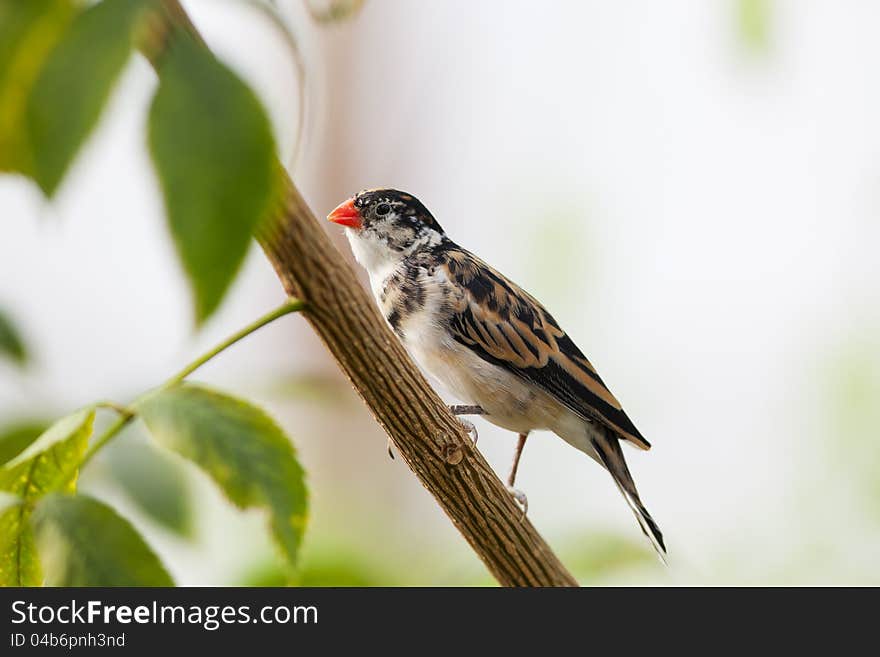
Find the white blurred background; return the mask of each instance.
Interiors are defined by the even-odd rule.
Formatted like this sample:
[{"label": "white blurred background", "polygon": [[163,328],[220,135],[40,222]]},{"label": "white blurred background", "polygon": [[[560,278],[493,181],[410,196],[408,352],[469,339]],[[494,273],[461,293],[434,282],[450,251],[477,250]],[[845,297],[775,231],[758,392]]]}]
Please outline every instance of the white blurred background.
[{"label": "white blurred background", "polygon": [[[880,5],[854,1],[557,2],[367,0],[359,14],[337,24],[318,24],[298,0],[277,2],[297,45],[300,67],[282,31],[252,6],[237,0],[194,0],[184,3],[216,52],[257,90],[272,116],[281,149],[303,194],[320,217],[357,189],[389,185],[418,195],[454,240],[483,257],[541,299],[583,348],[654,448],[627,454],[643,498],[668,539],[670,568],[659,567],[608,475],[552,434],[536,434],[526,447],[517,482],[530,500],[530,517],[584,583],[880,584],[880,263]],[[0,420],[63,412],[98,398],[127,399],[164,379],[194,355],[283,300],[280,285],[256,246],[224,307],[200,334],[194,333],[187,287],[174,256],[145,142],[145,118],[156,76],[142,59],[132,59],[104,119],[51,205],[22,178],[0,177],[0,303],[20,324],[38,362],[24,377],[0,364]],[[479,563],[403,462],[388,460],[382,434],[302,319],[283,319],[210,363],[196,378],[265,403],[293,436],[308,472],[314,502],[304,564],[317,583],[464,584],[489,582]],[[82,482],[134,517],[180,584],[230,584],[271,577],[274,557],[258,516],[232,511],[204,478],[184,466],[196,529],[184,538],[139,515],[99,461]],[[516,437],[478,420],[483,452],[502,474],[508,467]],[[293,153],[299,123],[306,134],[298,153]]]}]

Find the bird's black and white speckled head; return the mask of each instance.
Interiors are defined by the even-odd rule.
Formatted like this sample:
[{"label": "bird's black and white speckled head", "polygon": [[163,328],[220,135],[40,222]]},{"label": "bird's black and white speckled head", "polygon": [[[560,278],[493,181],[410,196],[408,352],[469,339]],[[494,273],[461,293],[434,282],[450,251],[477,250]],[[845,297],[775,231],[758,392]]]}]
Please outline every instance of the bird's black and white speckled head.
[{"label": "bird's black and white speckled head", "polygon": [[446,239],[443,229],[423,204],[411,194],[393,189],[363,190],[339,206],[328,216],[329,220],[344,226],[355,257],[371,273],[395,264],[407,257],[426,249],[430,249]]}]

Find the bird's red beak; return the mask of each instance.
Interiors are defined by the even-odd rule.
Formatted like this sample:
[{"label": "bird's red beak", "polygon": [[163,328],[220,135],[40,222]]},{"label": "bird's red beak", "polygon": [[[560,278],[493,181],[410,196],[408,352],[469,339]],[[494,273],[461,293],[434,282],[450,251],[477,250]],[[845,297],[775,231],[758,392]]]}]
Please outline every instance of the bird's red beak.
[{"label": "bird's red beak", "polygon": [[354,204],[354,197],[342,203],[333,210],[328,216],[328,220],[343,226],[358,229],[362,228],[362,219],[359,211]]}]

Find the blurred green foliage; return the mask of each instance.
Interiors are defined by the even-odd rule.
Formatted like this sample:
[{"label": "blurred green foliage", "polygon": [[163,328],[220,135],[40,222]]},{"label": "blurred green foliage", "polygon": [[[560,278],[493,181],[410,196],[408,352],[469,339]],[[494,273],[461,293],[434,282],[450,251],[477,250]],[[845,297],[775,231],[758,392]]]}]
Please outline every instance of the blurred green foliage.
[{"label": "blurred green foliage", "polygon": [[148,135],[150,148],[165,199],[169,224],[176,248],[193,287],[197,322],[202,322],[214,312],[235,276],[245,256],[253,231],[277,210],[280,191],[280,170],[275,160],[275,145],[268,119],[253,92],[205,48],[183,33],[178,33],[161,61],[159,87],[150,110]]},{"label": "blurred green foliage", "polygon": [[770,0],[736,0],[736,23],[740,40],[749,48],[755,51],[764,51],[768,48],[770,41]]},{"label": "blurred green foliage", "polygon": [[29,355],[23,339],[19,331],[9,316],[0,309],[0,356],[6,357],[19,366],[25,365],[28,361]]},{"label": "blurred green foliage", "polygon": [[827,376],[822,379],[826,383],[825,398],[831,400],[828,433],[834,438],[826,442],[830,459],[844,470],[858,475],[850,478],[850,482],[861,489],[875,518],[880,522],[880,428],[880,344],[877,340],[878,333],[874,332],[860,339],[853,339],[830,363]]},{"label": "blurred green foliage", "polygon": [[42,581],[40,566],[33,549],[34,540],[29,520],[35,506],[43,496],[57,491],[72,492],[75,488],[78,465],[84,454],[92,431],[95,415],[94,408],[86,408],[56,422],[15,458],[0,469],[0,490],[16,496],[19,504],[5,512],[0,528],[0,585],[39,585]]},{"label": "blurred green foliage", "polygon": [[[279,208],[281,183],[274,138],[266,113],[252,91],[233,72],[183,30],[175,30],[161,38],[166,50],[158,59],[159,86],[150,108],[148,142],[166,203],[168,223],[179,256],[193,291],[196,321],[202,323],[216,310],[240,267],[255,229]],[[33,179],[47,196],[54,194],[82,144],[96,125],[109,96],[135,45],[155,26],[162,5],[154,0],[105,0],[86,7],[68,0],[0,0],[0,171],[23,173]]]},{"label": "blurred green foliage", "polygon": [[113,86],[130,55],[135,30],[149,0],[105,0],[79,13],[48,57],[31,91],[27,112],[27,132],[31,151],[33,176],[47,196],[52,195],[80,147],[96,124]]},{"label": "blurred green foliage", "polygon": [[362,587],[375,586],[386,586],[401,579],[393,564],[385,565],[352,548],[335,544],[322,544],[319,548],[311,547],[305,552],[301,565],[294,574],[290,573],[278,559],[266,560],[249,566],[238,582],[241,586],[322,586],[331,587],[358,586]]},{"label": "blurred green foliage", "polygon": [[650,566],[660,568],[661,564],[656,555],[641,542],[624,538],[618,535],[606,533],[586,533],[563,540],[560,556],[578,580],[587,583],[592,582],[627,569]]},{"label": "blurred green foliage", "polygon": [[53,494],[43,499],[34,511],[34,530],[47,585],[54,586],[173,586],[173,582],[158,558],[131,525],[108,506],[92,498],[82,495]]},{"label": "blurred green foliage", "polygon": [[349,19],[355,16],[362,8],[366,0],[306,0],[307,7],[313,19],[320,23],[330,23],[337,22]]},{"label": "blurred green foliage", "polygon": [[267,395],[280,400],[289,400],[294,399],[300,402],[307,402],[337,407],[344,404],[346,400],[355,398],[349,386],[340,378],[321,373],[295,373],[276,377],[259,386]]},{"label": "blurred green foliage", "polygon": [[8,425],[0,429],[0,465],[3,465],[15,457],[38,438],[49,426],[46,422],[38,420],[22,420]]},{"label": "blurred green foliage", "polygon": [[241,508],[262,507],[270,511],[272,531],[291,567],[295,565],[307,518],[307,494],[304,472],[298,461],[292,444],[271,418],[258,409],[240,400],[194,385],[177,385],[147,396],[136,408],[154,438],[163,446],[194,462],[213,479],[231,501]]},{"label": "blurred green foliage", "polygon": [[[435,547],[425,546],[416,554],[403,558],[391,558],[387,552],[366,551],[351,544],[350,539],[325,532],[311,533],[303,549],[299,567],[292,576],[281,560],[276,558],[262,558],[246,566],[234,584],[245,586],[423,586],[436,583],[441,572],[444,584],[455,586],[498,586],[496,582],[475,559],[462,563],[450,561],[447,543],[440,543]],[[585,532],[553,539],[553,543],[559,547],[559,555],[575,577],[588,586],[626,577],[628,573],[643,573],[652,570],[662,572],[663,567],[654,553],[636,538],[631,540],[610,532]]]},{"label": "blurred green foliage", "polygon": [[130,500],[149,518],[178,536],[189,538],[193,536],[194,522],[191,496],[184,468],[163,452],[150,444],[138,441],[121,439],[108,447],[107,452],[109,475]]},{"label": "blurred green foliage", "polygon": [[[155,0],[104,0],[90,4],[63,0],[0,0],[0,171],[22,173],[34,180],[47,197],[53,195],[90,132],[95,128],[115,84],[136,46],[147,46],[160,80],[149,112],[148,143],[165,200],[171,235],[194,293],[195,317],[200,324],[216,310],[242,263],[254,232],[279,206],[281,179],[270,122],[255,95],[240,79],[183,29],[168,26],[165,6]],[[171,584],[171,579],[136,530],[107,505],[75,494],[78,469],[134,420],[132,411],[114,403],[102,403],[64,418],[38,437],[36,425],[16,425],[0,434],[0,490],[14,496],[0,514],[0,581],[36,585],[43,581],[59,585]],[[294,568],[306,523],[308,499],[303,472],[289,439],[265,413],[240,399],[181,383],[184,373],[134,404],[158,444],[175,451],[204,470],[239,508],[261,506],[270,512],[272,533],[286,557],[286,568]],[[111,453],[108,462],[121,490],[149,517],[183,537],[193,531],[189,498],[180,466],[151,446],[133,443]],[[0,313],[0,354],[22,365],[28,360],[24,343],[10,320]],[[112,410],[118,418],[87,450],[98,407]],[[302,307],[286,304],[262,323]],[[232,339],[193,365],[189,372],[232,343]],[[261,324],[243,330],[245,336]]]},{"label": "blurred green foliage", "polygon": [[32,170],[32,149],[27,139],[26,116],[31,88],[40,74],[43,64],[74,15],[74,4],[69,0],[0,0],[0,171],[29,174]]}]

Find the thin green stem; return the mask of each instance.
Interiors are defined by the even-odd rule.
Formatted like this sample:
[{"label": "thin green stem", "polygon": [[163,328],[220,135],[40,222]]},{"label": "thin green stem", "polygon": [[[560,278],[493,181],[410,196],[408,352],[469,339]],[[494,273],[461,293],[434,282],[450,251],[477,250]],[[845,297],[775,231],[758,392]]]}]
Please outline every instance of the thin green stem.
[{"label": "thin green stem", "polygon": [[79,465],[81,471],[85,466],[99,450],[103,448],[107,443],[124,429],[136,416],[132,414],[120,416],[95,442],[90,445]]},{"label": "thin green stem", "polygon": [[[191,363],[160,386],[160,390],[181,382],[196,370],[226,349],[262,327],[283,316],[304,309],[306,304],[298,299],[290,298],[282,305],[243,328]],[[100,402],[97,406],[113,410],[119,414],[118,418],[89,448],[80,463],[80,470],[90,461],[93,456],[124,429],[136,416],[135,412],[130,409],[137,406],[137,399],[130,407],[126,407],[110,402]]]},{"label": "thin green stem", "polygon": [[201,366],[229,347],[262,327],[283,316],[304,309],[306,304],[298,299],[291,298],[279,307],[263,316],[234,334],[224,341],[188,365],[161,386],[165,387],[179,383]]},{"label": "thin green stem", "polygon": [[116,412],[119,416],[124,417],[133,415],[134,411],[125,406],[109,400],[105,400],[95,404],[95,407],[107,409]]}]

